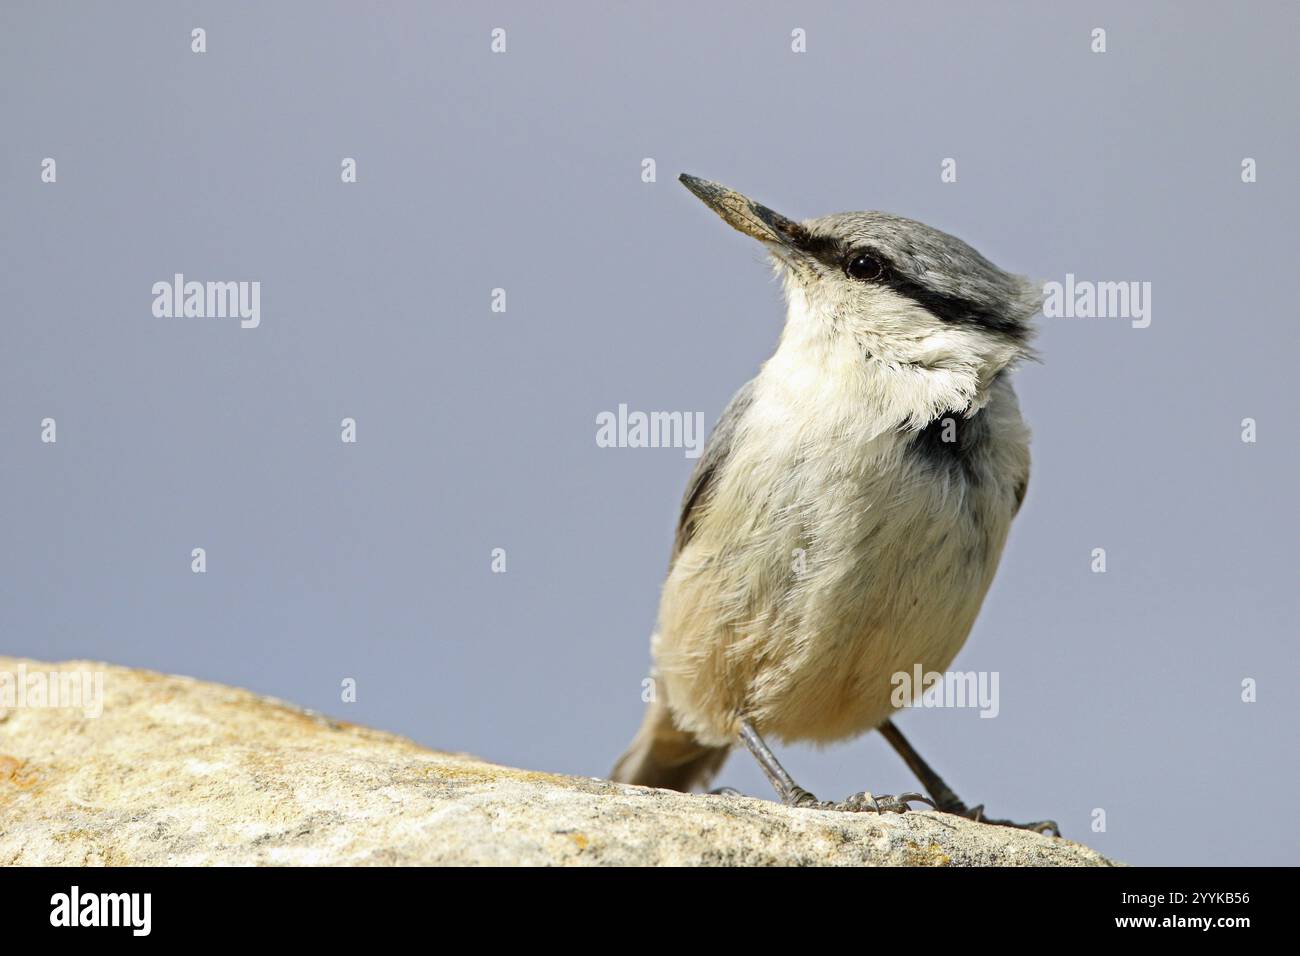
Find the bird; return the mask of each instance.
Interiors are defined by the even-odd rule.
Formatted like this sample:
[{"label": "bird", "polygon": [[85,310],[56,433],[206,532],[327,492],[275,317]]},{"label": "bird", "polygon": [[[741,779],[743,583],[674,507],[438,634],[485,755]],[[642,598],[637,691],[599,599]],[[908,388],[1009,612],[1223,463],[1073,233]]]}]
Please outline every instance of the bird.
[{"label": "bird", "polygon": [[[688,479],[651,641],[653,693],[637,734],[609,776],[615,782],[684,791],[707,786],[735,747],[751,751],[782,802],[791,807],[903,813],[914,803],[992,823],[1060,834],[1054,820],[1022,824],[984,817],[983,806],[967,807],[906,740],[890,718],[899,705],[894,674],[944,671],[966,641],[992,581],[1011,525],[1024,500],[1030,471],[1029,435],[1011,379],[1018,364],[1037,357],[1031,345],[1043,294],[1029,279],[1001,270],[962,240],[915,220],[877,211],[840,213],[797,222],[717,182],[682,173],[679,182],[729,225],[763,244],[782,283],[788,313],[775,352],[726,405]],[[823,801],[794,782],[768,742],[829,744],[874,730],[885,736],[930,794],[876,795],[865,789],[841,801]]]}]

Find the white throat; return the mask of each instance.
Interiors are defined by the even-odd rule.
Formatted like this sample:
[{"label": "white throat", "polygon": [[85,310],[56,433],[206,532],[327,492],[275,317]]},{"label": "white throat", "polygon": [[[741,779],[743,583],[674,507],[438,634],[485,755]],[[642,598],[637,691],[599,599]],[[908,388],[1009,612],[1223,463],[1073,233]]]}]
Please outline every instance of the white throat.
[{"label": "white throat", "polygon": [[917,431],[944,413],[974,414],[987,403],[993,379],[1023,355],[1022,348],[979,329],[946,323],[912,300],[884,287],[875,291],[868,314],[846,315],[833,302],[809,296],[800,282],[787,281],[788,315],[779,346],[760,374],[765,386],[781,394],[786,402],[815,414],[853,420],[874,435],[897,427]]}]

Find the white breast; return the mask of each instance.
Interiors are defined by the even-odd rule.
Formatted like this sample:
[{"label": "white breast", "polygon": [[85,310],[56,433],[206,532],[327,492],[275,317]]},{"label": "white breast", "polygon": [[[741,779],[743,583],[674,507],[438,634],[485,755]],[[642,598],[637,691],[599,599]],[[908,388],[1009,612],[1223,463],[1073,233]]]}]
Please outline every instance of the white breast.
[{"label": "white breast", "polygon": [[881,412],[885,399],[898,394],[900,385],[862,375],[862,355],[828,344],[815,363],[776,354],[755,383],[755,395],[691,540],[678,557],[663,591],[655,649],[659,675],[679,724],[708,743],[730,742],[741,715],[778,739],[836,740],[875,727],[891,713],[891,676],[920,664],[926,671],[945,670],[966,639],[992,578],[1017,504],[1015,485],[1028,475],[1027,436],[1010,385],[998,380],[979,414],[986,432],[970,478],[941,470],[911,449],[911,437]]}]

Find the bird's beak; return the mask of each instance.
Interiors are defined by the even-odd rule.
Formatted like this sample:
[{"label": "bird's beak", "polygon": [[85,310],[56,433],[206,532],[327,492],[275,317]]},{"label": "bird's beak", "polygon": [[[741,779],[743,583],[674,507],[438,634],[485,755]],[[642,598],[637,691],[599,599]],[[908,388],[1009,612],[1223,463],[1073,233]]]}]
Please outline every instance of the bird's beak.
[{"label": "bird's beak", "polygon": [[683,173],[679,178],[681,183],[735,229],[765,243],[773,243],[793,251],[799,251],[808,238],[807,232],[802,225],[723,185]]}]

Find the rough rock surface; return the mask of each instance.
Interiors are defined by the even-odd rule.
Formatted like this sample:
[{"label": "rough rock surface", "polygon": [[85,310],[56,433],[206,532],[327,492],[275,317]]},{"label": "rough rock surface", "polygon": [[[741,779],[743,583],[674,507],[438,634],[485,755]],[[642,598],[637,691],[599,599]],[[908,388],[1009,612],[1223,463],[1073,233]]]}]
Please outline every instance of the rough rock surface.
[{"label": "rough rock surface", "polygon": [[1111,865],[1107,859],[1080,844],[929,812],[883,815],[790,810],[766,800],[681,794],[497,766],[463,755],[429,751],[404,738],[332,720],[237,688],[90,662],[50,664],[0,657],[0,673],[95,671],[103,673],[103,715],[87,718],[82,709],[16,706],[0,711],[0,865],[445,864],[570,865]]}]

